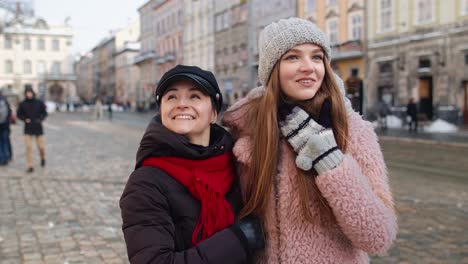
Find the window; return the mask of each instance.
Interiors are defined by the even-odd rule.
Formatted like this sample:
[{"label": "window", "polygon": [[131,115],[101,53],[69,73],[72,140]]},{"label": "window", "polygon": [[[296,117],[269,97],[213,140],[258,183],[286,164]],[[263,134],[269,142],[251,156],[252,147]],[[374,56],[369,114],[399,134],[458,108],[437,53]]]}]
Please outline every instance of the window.
[{"label": "window", "polygon": [[247,21],[248,15],[247,4],[242,4],[240,8],[240,22],[244,22]]},{"label": "window", "polygon": [[462,3],[463,6],[461,10],[462,10],[462,14],[464,15],[468,15],[468,0],[463,0]]},{"label": "window", "polygon": [[23,44],[24,51],[25,50],[30,50],[31,48],[31,40],[29,38],[25,38]]},{"label": "window", "polygon": [[431,62],[430,58],[425,57],[421,57],[420,59],[419,57],[419,68],[431,68]]},{"label": "window", "polygon": [[315,11],[316,7],[316,1],[314,0],[308,0],[307,3],[307,12],[311,12]]},{"label": "window", "polygon": [[359,40],[361,39],[362,25],[361,15],[357,14],[353,15],[350,15],[350,35],[352,40]]},{"label": "window", "polygon": [[226,10],[224,13],[223,22],[223,29],[228,29],[230,26],[231,20],[230,22],[231,18],[231,14],[230,10]]},{"label": "window", "polygon": [[7,36],[5,36],[4,48],[7,49],[12,49],[12,41],[11,37]]},{"label": "window", "polygon": [[32,68],[31,61],[29,60],[25,60],[23,64],[23,73],[26,74],[31,74],[32,72]]},{"label": "window", "polygon": [[234,25],[240,22],[240,6],[237,6],[232,9],[232,24]]},{"label": "window", "polygon": [[391,73],[393,72],[392,63],[390,62],[383,62],[385,63],[380,63],[379,65],[379,69],[380,73]]},{"label": "window", "polygon": [[465,65],[468,65],[468,53],[465,53],[464,57],[465,59]]},{"label": "window", "polygon": [[337,19],[332,19],[327,21],[327,31],[330,42],[331,45],[339,43],[338,42],[338,32],[337,23]]},{"label": "window", "polygon": [[222,14],[218,14],[216,17],[216,32],[221,31],[222,29],[222,20],[223,16]]},{"label": "window", "polygon": [[416,14],[418,24],[431,22],[433,18],[433,1],[431,0],[417,0],[416,3],[417,4],[416,8],[417,16]]},{"label": "window", "polygon": [[60,41],[58,39],[54,39],[53,41],[52,39],[52,50],[55,51],[59,51],[60,49]]},{"label": "window", "polygon": [[44,39],[38,39],[38,43],[37,47],[38,45],[38,50],[45,50],[45,43]]},{"label": "window", "polygon": [[13,62],[10,60],[6,60],[5,63],[5,73],[13,73]]},{"label": "window", "polygon": [[393,21],[392,20],[392,12],[393,4],[392,0],[380,0],[380,31],[383,32],[390,31],[392,28]]},{"label": "window", "polygon": [[52,69],[52,73],[55,74],[60,74],[61,72],[61,63],[56,61],[54,63],[53,61]]},{"label": "window", "polygon": [[42,74],[45,73],[46,67],[45,62],[43,61],[39,61],[37,65],[37,72],[38,74]]}]

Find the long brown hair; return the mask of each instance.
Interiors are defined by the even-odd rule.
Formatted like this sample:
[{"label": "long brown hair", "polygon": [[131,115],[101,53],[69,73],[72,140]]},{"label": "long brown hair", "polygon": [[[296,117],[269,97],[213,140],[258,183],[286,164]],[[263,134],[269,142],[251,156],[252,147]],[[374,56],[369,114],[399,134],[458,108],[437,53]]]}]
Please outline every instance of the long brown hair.
[{"label": "long brown hair", "polygon": [[[279,72],[279,61],[274,67],[265,91],[264,95],[251,100],[247,124],[249,129],[248,134],[253,138],[253,148],[250,165],[247,169],[246,186],[244,193],[245,205],[241,212],[241,218],[253,213],[263,215],[272,191],[274,178],[277,173],[279,154],[280,131],[278,127],[277,114],[278,105],[283,98],[280,85]],[[324,58],[325,70],[325,76],[321,87],[313,99],[302,102],[298,102],[308,113],[317,118],[324,100],[329,98],[331,102],[332,125],[338,146],[344,153],[347,147],[348,129],[347,115],[339,88],[335,82],[333,73],[328,60]],[[316,197],[319,192],[314,180],[315,171],[303,171],[298,169],[297,183],[299,188],[300,202],[303,215],[309,222],[313,221],[309,206],[312,196]],[[318,194],[323,208],[330,209],[322,196]]]}]

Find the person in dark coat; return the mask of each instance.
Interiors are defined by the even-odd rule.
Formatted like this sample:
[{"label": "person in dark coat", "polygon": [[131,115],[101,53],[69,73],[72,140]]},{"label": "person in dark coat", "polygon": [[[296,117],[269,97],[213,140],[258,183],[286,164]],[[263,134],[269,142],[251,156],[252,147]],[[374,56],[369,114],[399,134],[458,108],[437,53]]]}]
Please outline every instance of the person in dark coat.
[{"label": "person in dark coat", "polygon": [[156,89],[156,102],[160,107],[159,112],[151,121],[144,134],[137,152],[135,170],[131,173],[120,200],[120,205],[123,223],[122,228],[127,248],[128,258],[132,264],[155,263],[184,263],[188,264],[201,263],[247,263],[256,250],[264,247],[264,238],[261,224],[257,218],[250,216],[240,219],[236,217],[243,205],[232,156],[233,141],[229,133],[215,122],[222,105],[222,97],[214,75],[195,66],[178,65],[164,74]]},{"label": "person in dark coat", "polygon": [[410,98],[408,103],[407,106],[407,115],[409,118],[409,130],[410,132],[413,131],[417,132],[418,126],[418,118],[417,120],[418,111],[417,106],[415,102],[414,98]]},{"label": "person in dark coat", "polygon": [[47,113],[45,104],[41,100],[37,99],[34,91],[30,88],[25,88],[25,98],[19,105],[17,109],[17,117],[25,123],[24,129],[26,150],[26,158],[28,167],[27,172],[30,173],[34,171],[33,161],[32,146],[32,141],[35,137],[37,146],[39,150],[40,158],[41,162],[41,166],[44,167],[46,162],[45,153],[45,144],[44,133],[42,123],[47,117]]},{"label": "person in dark coat", "polygon": [[11,109],[9,104],[7,100],[3,95],[1,88],[0,91],[0,166],[7,165],[11,158],[11,149],[9,136],[10,132],[10,127]]}]

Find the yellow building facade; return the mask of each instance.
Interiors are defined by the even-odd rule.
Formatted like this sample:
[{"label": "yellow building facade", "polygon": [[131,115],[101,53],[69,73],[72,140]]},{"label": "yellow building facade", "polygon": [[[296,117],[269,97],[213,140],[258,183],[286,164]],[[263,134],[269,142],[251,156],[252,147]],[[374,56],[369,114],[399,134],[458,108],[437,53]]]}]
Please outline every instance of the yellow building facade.
[{"label": "yellow building facade", "polygon": [[365,4],[366,0],[297,0],[297,13],[299,17],[307,19],[317,24],[327,35],[330,41],[332,48],[332,66],[337,74],[345,81],[348,99],[349,97],[351,101],[355,110],[361,112],[363,108],[363,98],[364,90],[363,80],[366,72],[365,53]]}]

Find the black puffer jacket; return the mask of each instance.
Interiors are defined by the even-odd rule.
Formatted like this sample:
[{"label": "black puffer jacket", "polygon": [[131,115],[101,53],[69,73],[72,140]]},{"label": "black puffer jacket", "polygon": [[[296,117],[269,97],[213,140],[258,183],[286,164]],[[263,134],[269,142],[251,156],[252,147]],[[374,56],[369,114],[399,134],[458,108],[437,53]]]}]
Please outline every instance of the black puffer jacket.
[{"label": "black puffer jacket", "polygon": [[[161,123],[159,118],[155,117],[149,125],[141,141],[137,156],[137,163],[135,171],[130,175],[120,201],[123,223],[123,231],[127,247],[130,263],[247,263],[247,254],[244,246],[233,231],[227,228],[217,233],[195,246],[191,246],[191,239],[200,211],[200,204],[182,184],[163,171],[156,168],[140,166],[144,159],[151,156],[172,156],[190,159],[204,159],[219,155],[232,150],[233,144],[232,138],[222,127],[215,125],[211,128],[210,144],[207,148],[191,144],[185,137],[172,132],[165,128]],[[235,216],[242,207],[240,192],[236,180],[230,191],[225,195],[232,207]]]},{"label": "black puffer jacket", "polygon": [[45,104],[40,100],[35,98],[30,99],[26,99],[19,104],[17,111],[17,117],[21,120],[25,121],[27,118],[31,121],[28,123],[25,122],[24,134],[31,135],[43,135],[43,130],[42,123],[45,119],[47,117],[47,113]]}]

